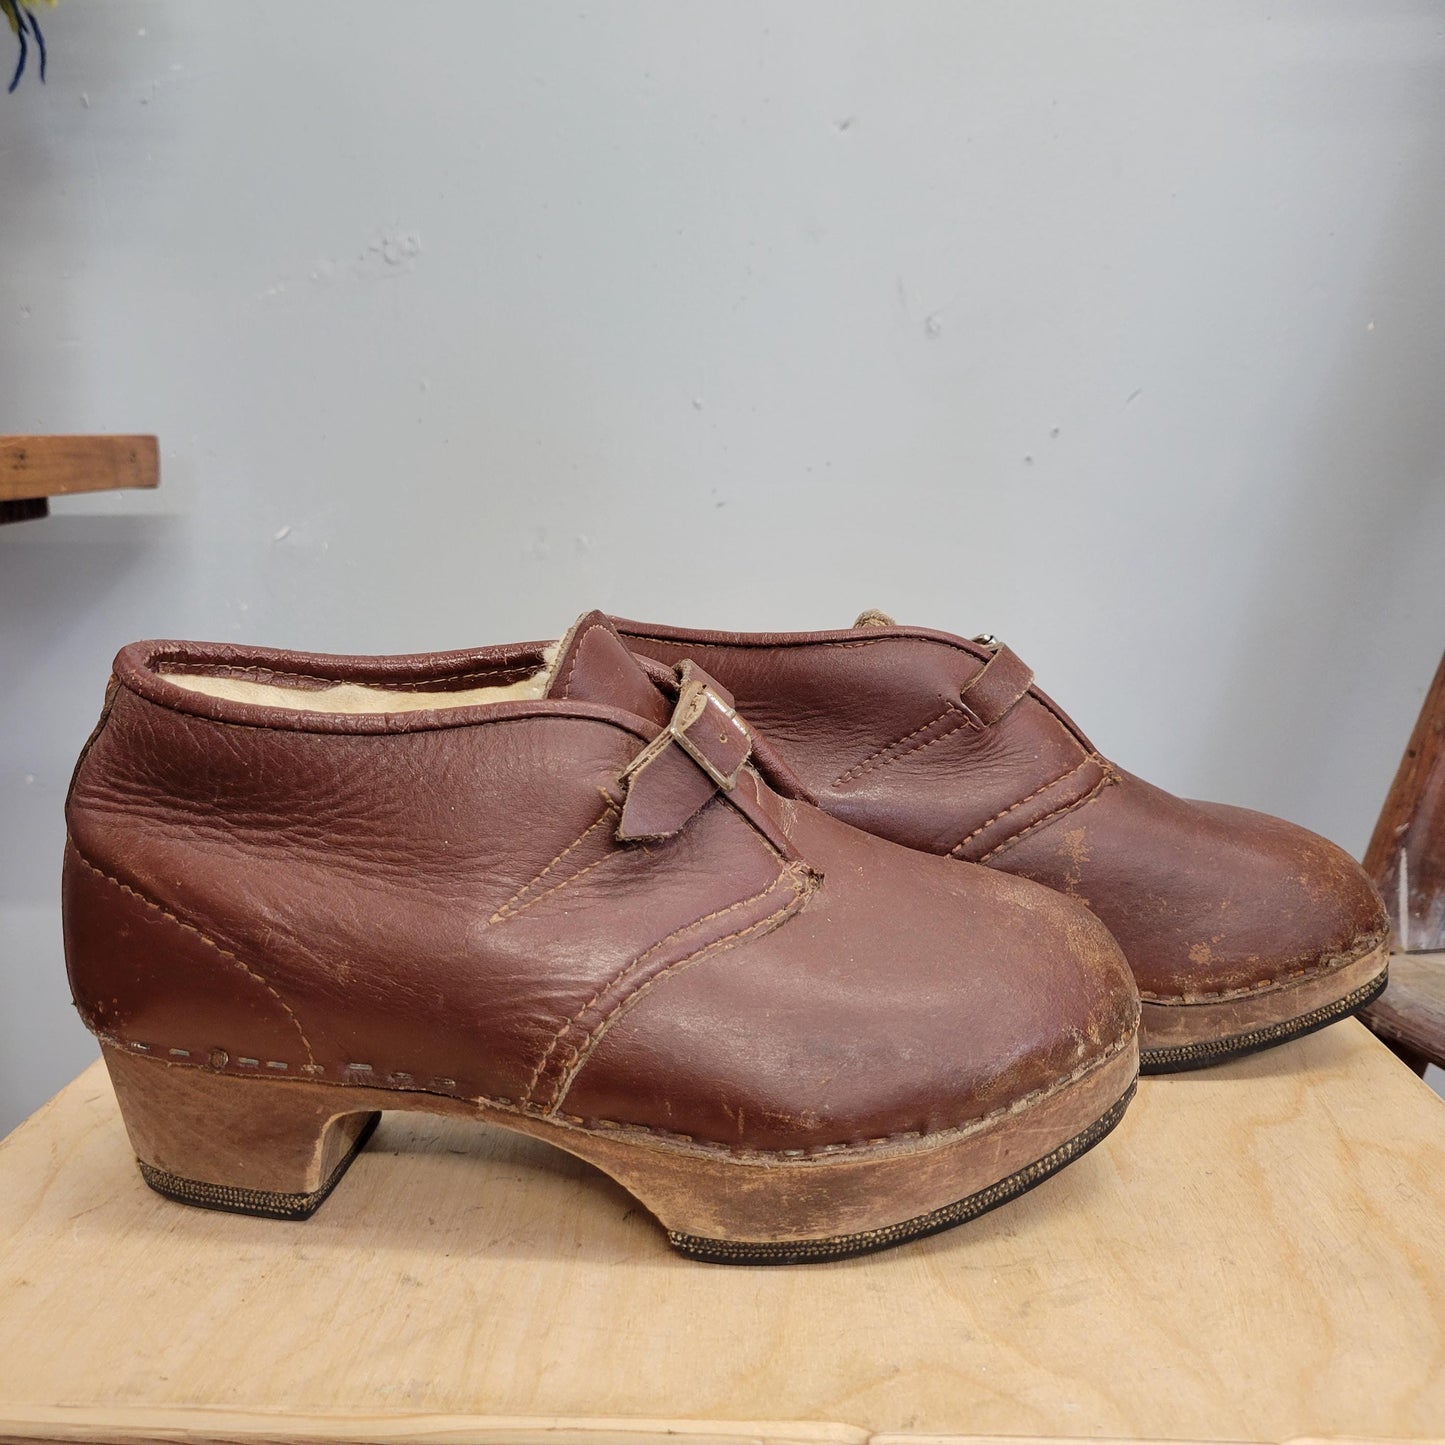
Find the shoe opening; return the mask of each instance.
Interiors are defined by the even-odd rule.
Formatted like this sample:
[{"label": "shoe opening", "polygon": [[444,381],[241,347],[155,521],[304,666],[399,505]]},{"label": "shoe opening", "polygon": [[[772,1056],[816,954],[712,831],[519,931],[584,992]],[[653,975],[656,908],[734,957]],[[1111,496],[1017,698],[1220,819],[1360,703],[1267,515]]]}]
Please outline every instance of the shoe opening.
[{"label": "shoe opening", "polygon": [[338,714],[382,714],[473,707],[479,705],[539,699],[546,697],[560,644],[553,643],[542,654],[540,667],[526,676],[501,683],[458,687],[444,676],[403,686],[333,680],[310,673],[284,671],[275,667],[245,668],[159,662],[155,670],[169,682],[185,690],[233,702],[299,711]]}]

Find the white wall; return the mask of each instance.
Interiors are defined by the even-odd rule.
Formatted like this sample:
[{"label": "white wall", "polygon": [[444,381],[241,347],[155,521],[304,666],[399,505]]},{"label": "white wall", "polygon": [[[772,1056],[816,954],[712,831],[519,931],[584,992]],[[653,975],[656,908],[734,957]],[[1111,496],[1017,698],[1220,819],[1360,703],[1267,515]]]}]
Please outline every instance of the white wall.
[{"label": "white wall", "polygon": [[53,519],[0,530],[0,1128],[18,1118],[93,1055],[68,1006],[55,913],[63,790],[119,643],[164,634],[379,652],[557,634],[587,605],[683,622],[789,627],[843,625],[864,605],[945,628],[1005,635],[1112,756],[1172,788],[1284,812],[1360,850],[1445,639],[1438,564],[1445,538],[1445,25],[1427,0],[1188,4],[1144,0],[966,3],[318,3],[285,5],[70,0],[42,16],[52,45],[50,83],[0,97],[0,431],[156,430],[163,440],[162,490],[58,503]]}]

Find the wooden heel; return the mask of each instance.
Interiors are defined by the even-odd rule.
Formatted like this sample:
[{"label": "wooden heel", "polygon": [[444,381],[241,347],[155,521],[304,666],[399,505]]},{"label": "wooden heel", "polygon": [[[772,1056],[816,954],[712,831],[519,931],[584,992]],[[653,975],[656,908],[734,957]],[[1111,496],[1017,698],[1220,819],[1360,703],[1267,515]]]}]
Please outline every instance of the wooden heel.
[{"label": "wooden heel", "polygon": [[108,1043],[102,1050],[143,1178],[151,1187],[167,1197],[196,1206],[279,1219],[305,1220],[320,1206],[370,1136],[381,1114],[375,1111],[346,1111],[337,1090],[290,1080],[222,1076],[197,1067],[138,1056]]}]

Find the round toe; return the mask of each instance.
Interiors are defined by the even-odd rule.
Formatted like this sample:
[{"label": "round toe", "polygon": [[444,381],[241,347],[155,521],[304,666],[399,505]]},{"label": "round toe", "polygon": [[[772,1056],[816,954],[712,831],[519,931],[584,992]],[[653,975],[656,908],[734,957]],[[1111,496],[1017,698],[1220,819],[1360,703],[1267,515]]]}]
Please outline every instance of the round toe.
[{"label": "round toe", "polygon": [[1336,845],[1301,827],[1246,809],[1179,799],[1126,774],[1061,829],[1047,828],[999,857],[1002,866],[1078,896],[1104,921],[1125,951],[1144,1001],[1183,1003],[1258,991],[1339,966],[1377,948],[1387,934],[1384,910],[1373,885],[1358,864]]},{"label": "round toe", "polygon": [[1135,1045],[1139,1002],[1128,965],[1103,924],[1081,905],[1024,879],[917,853],[862,834],[810,810],[797,826],[798,843],[823,878],[803,908],[774,930],[680,968],[630,1001],[591,1048],[561,1107],[578,1120],[638,1126],[732,1149],[801,1152],[924,1137],[966,1127],[1046,1096]]}]

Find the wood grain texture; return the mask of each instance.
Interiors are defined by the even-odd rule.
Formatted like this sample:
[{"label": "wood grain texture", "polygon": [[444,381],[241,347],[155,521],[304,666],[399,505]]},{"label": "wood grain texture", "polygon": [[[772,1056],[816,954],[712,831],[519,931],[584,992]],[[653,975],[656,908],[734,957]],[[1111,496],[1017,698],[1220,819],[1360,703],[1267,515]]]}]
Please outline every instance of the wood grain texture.
[{"label": "wood grain texture", "polygon": [[159,482],[158,438],[146,435],[72,435],[68,436],[0,436],[0,500],[12,500],[126,488],[155,488]]},{"label": "wood grain texture", "polygon": [[1445,656],[1441,659],[1366,852],[1365,867],[1376,882],[1390,912],[1397,948],[1404,951],[1445,951]]},{"label": "wood grain texture", "polygon": [[1445,1106],[1356,1022],[1212,1071],[1144,1080],[1133,1109],[1106,1143],[1031,1194],[959,1230],[888,1253],[830,1265],[786,1269],[709,1267],[680,1259],[621,1188],[543,1143],[463,1121],[390,1114],[334,1196],[309,1223],[282,1223],[185,1209],[142,1186],[99,1063],[0,1145],[0,1439],[247,1441],[568,1441],[599,1445],[676,1434],[693,1441],[919,1442],[993,1437],[1282,1442],[1305,1436],[1420,1440],[1445,1432]]},{"label": "wood grain texture", "polygon": [[1390,981],[1384,994],[1366,1011],[1368,1024],[1373,1031],[1417,1060],[1445,1067],[1445,953],[1396,955],[1391,964]]}]

